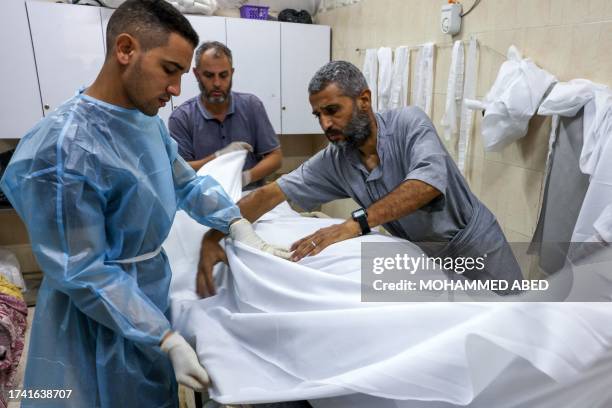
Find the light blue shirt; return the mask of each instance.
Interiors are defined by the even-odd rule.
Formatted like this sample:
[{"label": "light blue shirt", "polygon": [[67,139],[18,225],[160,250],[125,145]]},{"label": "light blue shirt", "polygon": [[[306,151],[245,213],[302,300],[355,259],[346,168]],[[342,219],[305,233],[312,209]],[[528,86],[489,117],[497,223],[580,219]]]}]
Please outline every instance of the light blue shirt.
[{"label": "light blue shirt", "polygon": [[[177,152],[177,148],[159,116],[150,117],[134,109],[126,109],[80,94],[66,102],[39,123],[22,138],[0,182],[2,188],[27,227],[35,256],[45,275],[38,296],[24,385],[31,389],[70,389],[74,391],[68,404],[75,407],[111,406],[99,400],[111,398],[114,406],[174,406],[171,400],[176,393],[173,371],[168,358],[157,347],[170,326],[167,316],[169,305],[168,293],[172,274],[164,251],[157,251],[167,236],[178,208],[183,209],[201,223],[226,232],[232,219],[240,218],[240,211],[213,177],[198,177]],[[156,254],[149,259],[135,262],[117,263],[149,253]]]}]

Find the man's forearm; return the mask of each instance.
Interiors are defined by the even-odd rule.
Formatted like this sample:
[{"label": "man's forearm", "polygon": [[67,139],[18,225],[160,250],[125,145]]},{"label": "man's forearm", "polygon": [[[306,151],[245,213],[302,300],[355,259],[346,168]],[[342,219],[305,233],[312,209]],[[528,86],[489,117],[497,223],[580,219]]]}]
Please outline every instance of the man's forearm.
[{"label": "man's forearm", "polygon": [[286,197],[276,182],[274,182],[257,189],[244,197],[237,203],[241,211],[242,216],[251,222],[254,222],[267,212],[282,202],[286,200]]},{"label": "man's forearm", "polygon": [[251,182],[258,181],[280,169],[282,162],[282,153],[280,148],[265,155],[263,159],[259,163],[249,170],[251,178]]},{"label": "man's forearm", "polygon": [[[422,207],[441,194],[438,190],[426,183],[416,180],[408,180],[401,184],[389,194],[368,207],[368,223],[371,228],[401,218]],[[293,261],[298,261],[306,256],[316,255],[329,246],[335,243],[359,236],[362,230],[358,222],[351,218],[342,223],[329,226],[318,230],[312,234],[308,235],[293,243],[291,247]]]},{"label": "man's forearm", "polygon": [[[251,222],[254,222],[264,214],[282,202],[286,200],[286,197],[276,182],[274,182],[255,190],[244,197],[237,203],[240,209],[242,216]],[[209,240],[219,241],[226,235],[216,229],[211,229],[204,235],[204,239]]]},{"label": "man's forearm", "polygon": [[419,180],[406,180],[390,193],[370,206],[367,210],[368,214],[368,224],[372,228],[388,222],[396,220],[405,216],[417,210],[430,202],[441,194],[437,189],[426,183]]}]

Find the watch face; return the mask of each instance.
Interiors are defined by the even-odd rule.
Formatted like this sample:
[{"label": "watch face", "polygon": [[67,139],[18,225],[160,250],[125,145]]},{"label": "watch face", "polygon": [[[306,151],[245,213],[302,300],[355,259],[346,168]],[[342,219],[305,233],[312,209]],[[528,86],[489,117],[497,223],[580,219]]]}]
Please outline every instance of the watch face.
[{"label": "watch face", "polygon": [[365,216],[365,211],[362,209],[357,209],[359,210],[355,210],[352,214],[354,218],[362,217]]}]

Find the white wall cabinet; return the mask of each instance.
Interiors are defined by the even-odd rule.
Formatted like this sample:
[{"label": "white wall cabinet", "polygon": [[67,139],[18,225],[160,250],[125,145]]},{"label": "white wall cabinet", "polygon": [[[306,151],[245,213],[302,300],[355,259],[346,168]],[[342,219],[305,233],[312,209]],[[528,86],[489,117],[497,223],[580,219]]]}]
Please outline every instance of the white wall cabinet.
[{"label": "white wall cabinet", "polygon": [[107,25],[115,9],[109,8],[100,8],[100,12],[102,28],[103,41],[105,56],[106,54],[106,46],[107,48],[106,39]]},{"label": "white wall cabinet", "polygon": [[95,79],[104,61],[104,52],[99,8],[47,2],[27,1],[26,3],[40,86],[44,113],[49,113],[75,94],[81,86],[89,86]]},{"label": "white wall cabinet", "polygon": [[0,79],[5,97],[0,98],[0,139],[21,137],[43,116],[37,75],[25,6],[23,0],[9,0],[3,2],[0,26],[0,54],[4,57],[0,67]]},{"label": "white wall cabinet", "polygon": [[322,133],[319,123],[312,113],[307,87],[311,79],[317,70],[330,60],[330,26],[325,26],[288,23],[281,23],[281,72],[282,134],[315,134]]},{"label": "white wall cabinet", "polygon": [[[0,64],[0,79],[2,87],[11,97],[0,100],[0,138],[19,138],[43,116],[49,113],[75,94],[83,86],[89,86],[95,79],[104,61],[106,48],[106,26],[114,9],[32,0],[5,0],[0,15],[0,35],[7,40],[0,43],[0,53],[11,56],[11,64]],[[274,129],[278,134],[297,134],[322,133],[312,114],[308,100],[307,85],[315,71],[330,59],[330,29],[326,26],[308,25],[241,19],[189,15],[188,18],[202,41],[217,41],[226,43],[233,53],[235,71],[233,82],[233,90],[254,94],[262,100]],[[194,74],[190,72],[182,77],[181,94],[158,113],[166,122],[173,108],[200,93]]]},{"label": "white wall cabinet", "polygon": [[233,54],[235,72],[233,79],[233,89],[237,91],[251,93],[257,96],[263,102],[274,130],[278,133],[282,133],[281,123],[280,52],[280,24],[265,21],[242,19],[231,19],[226,19],[227,44]]}]

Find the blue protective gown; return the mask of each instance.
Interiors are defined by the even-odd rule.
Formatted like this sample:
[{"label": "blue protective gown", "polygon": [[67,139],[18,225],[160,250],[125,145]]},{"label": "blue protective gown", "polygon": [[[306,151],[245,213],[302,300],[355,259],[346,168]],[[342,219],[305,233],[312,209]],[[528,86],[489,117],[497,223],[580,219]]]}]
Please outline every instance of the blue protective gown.
[{"label": "blue protective gown", "polygon": [[213,177],[197,177],[195,173],[177,153],[177,145],[170,137],[161,118],[147,116],[136,110],[123,109],[79,93],[34,127],[21,141],[1,181],[1,187],[27,226],[35,255],[44,273],[32,329],[24,387],[33,390],[62,389],[73,391],[69,399],[40,400],[24,400],[22,406],[101,407],[177,407],[177,387],[170,361],[158,346],[162,337],[170,328],[168,317],[168,295],[171,272],[163,250],[148,260],[124,263],[118,262],[156,251],[167,236],[178,206],[199,222],[225,232],[231,220],[240,217],[240,211]]}]

